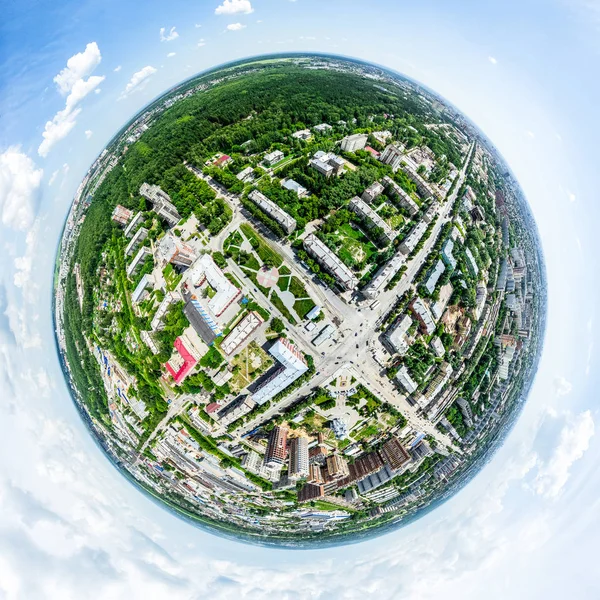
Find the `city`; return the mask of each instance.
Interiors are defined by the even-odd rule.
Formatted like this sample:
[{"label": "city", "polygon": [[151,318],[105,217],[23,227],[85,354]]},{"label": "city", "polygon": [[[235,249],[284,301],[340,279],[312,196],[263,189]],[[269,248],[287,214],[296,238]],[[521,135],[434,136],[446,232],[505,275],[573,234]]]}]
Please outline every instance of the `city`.
[{"label": "city", "polygon": [[[150,493],[184,515],[222,532],[283,541],[352,535],[400,521],[416,513],[463,480],[517,411],[538,351],[541,275],[535,235],[526,219],[520,191],[486,140],[452,108],[410,82],[363,64],[316,57],[245,64],[198,78],[153,103],[111,142],[81,184],[66,224],[57,265],[55,306],[58,342],[77,402],[112,459]],[[186,104],[214,92],[218,107],[242,84],[264,90],[272,72],[317,90],[326,79],[355,89],[355,107],[328,111],[341,117],[325,121],[309,105],[301,123],[290,102],[277,116],[256,108],[225,117],[214,132],[205,124],[206,136],[159,171],[145,164],[165,126],[184,128],[196,118]],[[278,118],[282,122],[269,140],[259,133]],[[256,137],[245,137],[254,126]]]}]

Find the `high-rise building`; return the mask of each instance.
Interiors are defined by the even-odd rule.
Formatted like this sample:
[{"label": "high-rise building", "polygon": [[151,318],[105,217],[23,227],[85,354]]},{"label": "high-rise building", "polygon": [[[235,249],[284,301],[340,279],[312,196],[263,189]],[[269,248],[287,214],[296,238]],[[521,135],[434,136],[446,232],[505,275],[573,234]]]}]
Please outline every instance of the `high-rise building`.
[{"label": "high-rise building", "polygon": [[392,144],[388,144],[382,153],[380,157],[380,161],[385,164],[391,166],[394,171],[397,170],[400,165],[402,158],[403,153],[400,149]]},{"label": "high-rise building", "polygon": [[380,453],[383,460],[394,472],[404,467],[411,459],[409,454],[401,443],[399,439],[393,436],[383,444]]},{"label": "high-rise building", "polygon": [[281,365],[270,378],[253,394],[253,398],[256,403],[262,405],[291,384],[309,369],[302,352],[293,344],[285,338],[280,338],[270,347],[269,352]]},{"label": "high-rise building", "polygon": [[326,465],[327,471],[329,478],[335,480],[343,478],[349,476],[349,469],[347,461],[341,456],[337,454],[334,454],[327,457],[326,461]]},{"label": "high-rise building", "polygon": [[264,465],[268,467],[275,467],[284,463],[287,455],[287,437],[288,431],[287,427],[275,426],[272,430],[270,434],[264,460]]},{"label": "high-rise building", "polygon": [[368,138],[368,134],[356,134],[345,137],[342,141],[341,146],[342,151],[350,152],[354,152],[360,149],[364,149]]},{"label": "high-rise building", "polygon": [[290,442],[289,455],[289,463],[288,476],[292,479],[297,479],[308,476],[309,472],[309,463],[308,440],[307,436],[303,436],[292,439]]}]

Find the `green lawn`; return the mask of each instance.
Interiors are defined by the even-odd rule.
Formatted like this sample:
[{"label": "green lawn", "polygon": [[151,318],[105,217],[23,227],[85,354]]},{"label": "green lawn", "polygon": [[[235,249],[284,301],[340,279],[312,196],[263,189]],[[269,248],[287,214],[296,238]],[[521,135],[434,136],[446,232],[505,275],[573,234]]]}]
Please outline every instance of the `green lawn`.
[{"label": "green lawn", "polygon": [[305,318],[308,313],[316,306],[312,300],[308,298],[309,299],[297,300],[294,304],[294,309],[300,318]]}]

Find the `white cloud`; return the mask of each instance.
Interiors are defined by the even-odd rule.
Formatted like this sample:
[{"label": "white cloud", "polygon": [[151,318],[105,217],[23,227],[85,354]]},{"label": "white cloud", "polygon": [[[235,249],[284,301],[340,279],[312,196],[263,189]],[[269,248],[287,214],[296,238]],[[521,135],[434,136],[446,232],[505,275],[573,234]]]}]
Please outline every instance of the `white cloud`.
[{"label": "white cloud", "polygon": [[565,378],[561,376],[554,379],[554,383],[555,391],[557,397],[561,397],[569,394],[572,390],[572,384]]},{"label": "white cloud", "polygon": [[93,133],[93,131],[88,129],[88,130],[85,131],[85,135],[86,139],[90,139],[92,137]]},{"label": "white cloud", "polygon": [[121,71],[122,67],[123,66],[119,65],[112,71],[117,72]]},{"label": "white cloud", "polygon": [[92,71],[100,64],[101,55],[96,42],[87,44],[85,51],[73,56],[67,61],[67,65],[54,79],[60,94],[66,95],[65,108],[57,112],[51,120],[47,121],[42,135],[43,139],[38,149],[38,155],[46,157],[54,145],[68,135],[76,125],[76,119],[82,110],[78,106],[84,98],[93,91],[98,92],[98,87],[105,78],[104,76],[91,76]]},{"label": "white cloud", "polygon": [[200,24],[195,24],[195,28],[200,28],[203,26]]},{"label": "white cloud", "polygon": [[175,26],[174,26],[167,32],[165,27],[160,28],[160,42],[167,42],[172,41],[178,38],[179,36]]},{"label": "white cloud", "polygon": [[222,5],[218,6],[215,10],[216,15],[249,14],[253,12],[253,9],[250,0],[224,0]]},{"label": "white cloud", "polygon": [[246,27],[246,26],[240,23],[235,23],[227,25],[227,30],[230,31],[238,31]]},{"label": "white cloud", "polygon": [[134,73],[130,80],[126,85],[125,89],[119,97],[119,99],[124,99],[133,92],[142,90],[146,85],[148,80],[153,74],[157,72],[157,69],[151,66],[145,66],[144,68]]},{"label": "white cloud", "polygon": [[206,45],[206,43],[204,39],[200,39],[197,45],[198,47],[202,47]]},{"label": "white cloud", "polygon": [[176,53],[175,52],[171,52],[167,54],[167,57],[170,58],[176,56]]},{"label": "white cloud", "polygon": [[31,158],[22,152],[19,147],[10,147],[0,155],[0,212],[3,225],[19,230],[26,230],[30,228],[34,220],[39,198],[39,189],[44,170],[37,167]]},{"label": "white cloud", "polygon": [[533,488],[536,493],[547,498],[554,498],[560,495],[569,478],[572,465],[583,457],[595,432],[595,425],[591,412],[588,410],[576,416],[571,416],[561,432],[558,444],[549,459],[541,466],[533,483]]},{"label": "white cloud", "polygon": [[101,54],[98,46],[96,42],[88,43],[84,51],[75,55],[68,59],[67,65],[59,74],[54,77],[54,81],[62,95],[67,95],[80,80],[90,75],[101,62]]},{"label": "white cloud", "polygon": [[488,56],[488,61],[494,65],[496,65],[498,61],[497,60],[496,58],[492,56]]}]

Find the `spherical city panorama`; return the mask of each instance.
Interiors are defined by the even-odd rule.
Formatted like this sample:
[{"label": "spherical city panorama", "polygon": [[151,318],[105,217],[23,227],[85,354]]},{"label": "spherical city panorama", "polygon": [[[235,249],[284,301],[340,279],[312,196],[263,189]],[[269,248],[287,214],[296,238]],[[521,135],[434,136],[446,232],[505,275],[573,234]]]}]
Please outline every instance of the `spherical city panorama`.
[{"label": "spherical city panorama", "polygon": [[150,104],[120,131],[92,165],[74,198],[60,246],[55,300],[57,337],[64,368],[82,416],[114,464],[144,492],[202,527],[243,540],[286,545],[351,542],[404,524],[461,488],[504,438],[527,396],[540,351],[545,310],[543,265],[534,223],[519,187],[495,149],[467,118],[437,95],[406,78],[373,65],[330,56],[294,55],[265,57],[231,64],[190,79]]}]

